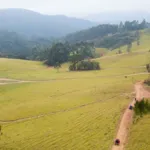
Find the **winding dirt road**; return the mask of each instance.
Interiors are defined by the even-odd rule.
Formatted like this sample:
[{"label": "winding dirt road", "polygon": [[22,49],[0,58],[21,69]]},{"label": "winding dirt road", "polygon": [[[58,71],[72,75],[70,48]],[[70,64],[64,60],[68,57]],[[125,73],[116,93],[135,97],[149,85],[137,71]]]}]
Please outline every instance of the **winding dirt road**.
[{"label": "winding dirt road", "polygon": [[[121,142],[119,146],[117,146],[113,145],[112,150],[124,150],[125,145],[127,138],[129,129],[132,122],[133,116],[133,110],[129,110],[129,108],[127,108],[124,113],[121,120],[118,131],[116,137],[116,138],[120,139],[120,143]],[[141,82],[140,82],[136,84],[135,83],[135,88],[136,98],[139,102],[142,98],[150,98],[150,92],[147,91],[143,86]],[[135,102],[135,98],[131,103],[130,105],[134,106]]]},{"label": "winding dirt road", "polygon": [[28,81],[20,80],[12,79],[4,78],[0,78],[0,85],[12,84],[21,83],[32,82],[34,81]]}]

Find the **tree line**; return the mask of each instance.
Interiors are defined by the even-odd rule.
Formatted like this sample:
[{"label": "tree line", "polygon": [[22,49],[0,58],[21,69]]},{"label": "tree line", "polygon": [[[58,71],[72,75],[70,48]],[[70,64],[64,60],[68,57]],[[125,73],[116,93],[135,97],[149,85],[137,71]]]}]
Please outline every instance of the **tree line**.
[{"label": "tree line", "polygon": [[96,47],[100,47],[112,49],[112,50],[119,47],[126,45],[130,45],[133,41],[137,41],[139,44],[139,35],[136,33],[140,30],[142,30],[149,27],[149,24],[144,20],[141,22],[134,20],[135,21],[130,21],[122,22],[121,21],[119,25],[106,24],[100,25],[92,28],[68,35],[65,39],[67,41],[72,43],[81,42],[79,41],[93,42]]},{"label": "tree line", "polygon": [[[52,46],[48,48],[43,50],[33,49],[32,55],[32,59],[35,60],[40,60],[45,62],[43,63],[49,66],[53,66],[56,68],[62,67],[61,66],[62,64],[66,62],[70,62],[71,63],[69,67],[69,68],[71,71],[82,70],[96,70],[100,69],[100,68],[99,64],[95,62],[91,62],[90,59],[95,57],[95,48],[93,43],[82,42],[73,44],[71,44],[67,42],[63,43],[59,42],[52,45]],[[88,60],[89,58],[89,61],[85,61],[86,59]]]},{"label": "tree line", "polygon": [[54,40],[52,39],[38,38],[40,37],[29,38],[20,34],[18,34],[14,32],[5,31],[1,30],[3,31],[0,31],[0,57],[16,58],[21,59],[31,59],[32,57],[32,51],[35,47],[41,50],[42,49],[44,49],[50,45]]}]

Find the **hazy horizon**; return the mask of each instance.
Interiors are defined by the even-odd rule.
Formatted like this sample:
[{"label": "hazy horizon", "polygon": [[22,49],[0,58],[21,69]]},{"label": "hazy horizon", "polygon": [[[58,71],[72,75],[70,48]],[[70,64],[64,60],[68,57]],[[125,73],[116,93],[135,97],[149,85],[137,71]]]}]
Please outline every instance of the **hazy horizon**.
[{"label": "hazy horizon", "polygon": [[44,0],[46,1],[40,0],[10,0],[4,0],[6,1],[0,0],[1,3],[0,8],[0,9],[13,8],[21,8],[30,10],[38,12],[43,14],[54,15],[64,15],[76,17],[84,17],[93,14],[95,14],[107,12],[114,12],[123,11],[121,12],[128,11],[145,11],[149,12],[150,8],[150,1],[148,0],[142,0],[144,1],[138,0],[128,0],[124,1],[116,0],[104,0],[106,1],[100,0],[81,0],[83,1],[77,0],[60,0],[62,1],[57,0],[53,1],[54,0]]}]

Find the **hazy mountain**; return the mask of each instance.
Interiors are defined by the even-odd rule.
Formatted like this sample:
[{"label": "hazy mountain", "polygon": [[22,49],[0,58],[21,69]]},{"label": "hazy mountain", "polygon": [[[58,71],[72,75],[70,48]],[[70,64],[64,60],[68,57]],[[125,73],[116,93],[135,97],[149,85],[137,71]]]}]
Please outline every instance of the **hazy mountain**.
[{"label": "hazy mountain", "polygon": [[137,20],[142,21],[140,20],[146,19],[149,23],[150,21],[150,13],[145,11],[119,11],[121,12],[117,11],[119,12],[104,12],[97,14],[93,14],[89,15],[86,17],[84,18],[89,20],[92,21],[102,23],[112,23],[112,24],[116,23],[120,23],[120,21],[125,21],[129,20],[127,21]]},{"label": "hazy mountain", "polygon": [[19,34],[14,32],[4,31],[5,30],[1,31],[0,29],[0,57],[5,57],[18,58],[22,58],[24,59],[32,55],[32,50],[36,48],[39,49],[45,49],[50,46],[53,41],[53,39],[43,38],[26,38],[26,36],[23,36]]},{"label": "hazy mountain", "polygon": [[0,12],[0,30],[5,30],[12,31],[27,35],[28,36],[33,36],[54,37],[58,37],[63,36],[69,33],[84,29],[94,26],[96,24],[89,21],[82,19],[72,18],[60,15],[51,16],[49,15],[45,15],[35,12],[23,9],[1,9]]}]

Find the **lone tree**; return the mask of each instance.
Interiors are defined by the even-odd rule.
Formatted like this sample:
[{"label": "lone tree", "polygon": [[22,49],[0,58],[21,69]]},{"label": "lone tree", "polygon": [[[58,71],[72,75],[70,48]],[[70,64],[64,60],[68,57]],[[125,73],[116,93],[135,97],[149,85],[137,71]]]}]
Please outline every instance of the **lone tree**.
[{"label": "lone tree", "polygon": [[57,44],[53,44],[51,48],[48,50],[47,59],[45,62],[45,64],[47,64],[49,66],[56,66],[56,69],[61,64],[68,61],[68,58],[70,50],[70,45],[67,43],[62,44],[64,43],[55,43]]},{"label": "lone tree", "polygon": [[119,47],[118,54],[121,54],[122,52],[120,48]]},{"label": "lone tree", "polygon": [[136,37],[138,47],[140,44],[140,32],[138,31],[136,31],[136,36],[135,34]]},{"label": "lone tree", "polygon": [[54,68],[58,70],[56,71],[59,72],[59,68],[61,68],[61,64],[58,62],[57,61],[54,65]]},{"label": "lone tree", "polygon": [[127,52],[130,53],[131,51],[132,46],[132,42],[128,42],[130,43],[127,45]]},{"label": "lone tree", "polygon": [[72,64],[72,67],[75,67],[76,64],[81,61],[88,58],[93,58],[95,53],[95,51],[94,44],[92,43],[80,42],[82,43],[77,43],[72,46],[72,52],[70,53],[69,60]]}]

